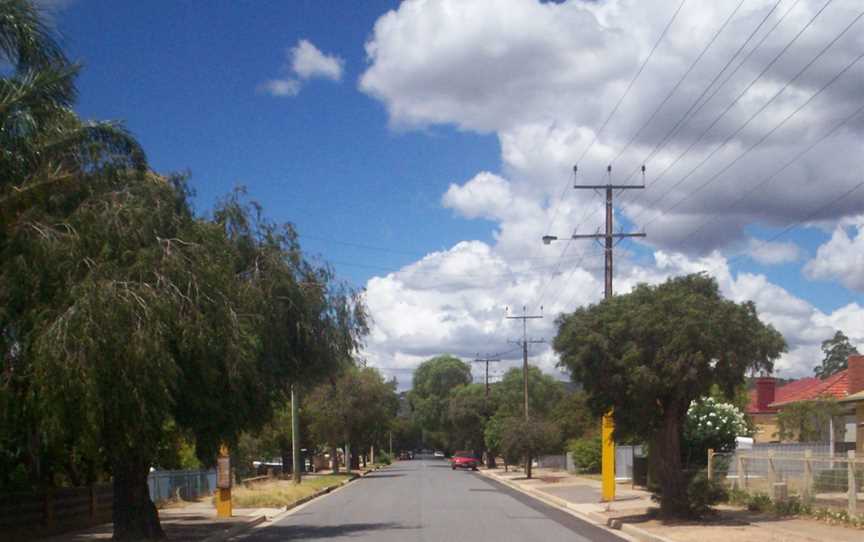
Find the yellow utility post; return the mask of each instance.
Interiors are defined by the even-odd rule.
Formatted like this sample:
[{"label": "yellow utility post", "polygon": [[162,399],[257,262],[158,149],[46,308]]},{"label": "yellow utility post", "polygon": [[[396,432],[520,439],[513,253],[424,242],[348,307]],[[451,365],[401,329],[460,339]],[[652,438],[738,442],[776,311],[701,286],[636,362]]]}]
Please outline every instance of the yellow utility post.
[{"label": "yellow utility post", "polygon": [[[612,166],[608,165],[606,170],[608,177],[607,184],[591,185],[576,184],[573,188],[580,189],[605,190],[606,199],[605,204],[606,216],[605,233],[585,234],[571,234],[570,239],[604,239],[605,267],[605,276],[604,299],[610,299],[613,295],[613,256],[614,240],[632,237],[645,237],[646,233],[613,233],[613,222],[614,218],[613,207],[613,194],[614,190],[637,189],[644,189],[646,169],[644,165],[641,167],[642,185],[628,184],[612,184]],[[602,437],[602,499],[608,503],[615,499],[615,446],[611,436],[615,428],[611,410],[602,419],[601,431]],[[553,241],[562,240],[557,236],[545,234],[542,238],[543,243],[548,245]],[[575,175],[578,171],[578,164],[573,169]]]},{"label": "yellow utility post", "polygon": [[232,517],[232,502],[231,497],[232,475],[231,471],[229,451],[227,445],[222,445],[217,460],[217,488],[215,496],[216,502],[217,517],[224,518]]},{"label": "yellow utility post", "polygon": [[615,445],[612,437],[614,429],[614,420],[611,411],[602,417],[601,433],[602,443],[602,497],[603,501],[608,502],[614,501],[615,497]]}]

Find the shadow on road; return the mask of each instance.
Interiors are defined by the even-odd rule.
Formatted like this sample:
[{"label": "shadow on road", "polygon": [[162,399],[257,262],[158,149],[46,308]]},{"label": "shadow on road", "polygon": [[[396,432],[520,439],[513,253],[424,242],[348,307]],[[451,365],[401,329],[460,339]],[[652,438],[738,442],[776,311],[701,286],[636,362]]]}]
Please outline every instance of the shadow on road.
[{"label": "shadow on road", "polygon": [[402,474],[394,474],[389,473],[385,474],[376,474],[368,475],[363,479],[370,479],[389,478],[402,477],[406,475]]},{"label": "shadow on road", "polygon": [[335,526],[311,526],[307,525],[289,526],[281,526],[275,525],[260,532],[250,539],[257,542],[289,540],[312,540],[351,536],[370,531],[393,530],[412,530],[418,528],[400,525],[396,523],[355,523]]}]

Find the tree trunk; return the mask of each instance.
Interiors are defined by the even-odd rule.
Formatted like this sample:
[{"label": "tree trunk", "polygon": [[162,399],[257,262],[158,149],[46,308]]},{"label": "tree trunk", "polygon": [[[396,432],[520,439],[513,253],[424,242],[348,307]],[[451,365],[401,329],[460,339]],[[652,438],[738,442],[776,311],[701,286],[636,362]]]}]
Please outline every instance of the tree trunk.
[{"label": "tree trunk", "polygon": [[680,518],[689,516],[690,511],[687,493],[687,478],[682,468],[680,444],[680,424],[678,411],[675,407],[665,408],[663,425],[654,435],[651,441],[650,458],[653,473],[656,477],[655,481],[660,489],[660,516],[666,518]]},{"label": "tree trunk", "polygon": [[487,450],[486,455],[487,453],[486,460],[486,465],[488,469],[493,469],[497,468],[494,450]]},{"label": "tree trunk", "polygon": [[121,464],[115,463],[113,470],[113,540],[124,540],[161,539],[166,537],[159,521],[157,510],[150,497],[147,481],[149,466],[148,462],[139,460],[131,460]]},{"label": "tree trunk", "polygon": [[292,473],[293,464],[290,447],[284,446],[280,446],[280,453],[282,464],[282,477],[287,479],[287,475]]},{"label": "tree trunk", "polygon": [[530,453],[527,457],[525,467],[526,477],[529,479],[533,478],[532,477],[532,457]]},{"label": "tree trunk", "polygon": [[331,466],[333,474],[338,474],[339,472],[338,450],[335,446],[331,448]]}]

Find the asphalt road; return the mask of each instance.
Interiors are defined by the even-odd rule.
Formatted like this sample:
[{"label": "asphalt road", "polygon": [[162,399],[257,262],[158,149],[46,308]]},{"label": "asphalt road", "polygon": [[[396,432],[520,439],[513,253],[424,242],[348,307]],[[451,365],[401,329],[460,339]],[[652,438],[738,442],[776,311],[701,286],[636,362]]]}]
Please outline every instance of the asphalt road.
[{"label": "asphalt road", "polygon": [[338,491],[310,503],[296,512],[240,538],[245,542],[271,542],[287,540],[406,542],[416,541],[429,542],[507,542],[511,541],[576,542],[586,541],[617,542],[623,540],[608,532],[471,471],[452,471],[448,462],[440,459],[418,459],[411,461],[403,461],[349,484]]}]

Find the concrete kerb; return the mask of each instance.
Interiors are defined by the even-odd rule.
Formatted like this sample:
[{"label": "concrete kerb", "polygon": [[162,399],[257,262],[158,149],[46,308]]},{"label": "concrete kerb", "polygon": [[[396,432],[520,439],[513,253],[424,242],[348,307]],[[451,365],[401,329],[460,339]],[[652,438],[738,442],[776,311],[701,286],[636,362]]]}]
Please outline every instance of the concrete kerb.
[{"label": "concrete kerb", "polygon": [[[605,517],[597,512],[578,510],[565,500],[551,495],[541,493],[530,488],[525,488],[505,478],[497,476],[487,471],[481,470],[481,474],[497,481],[545,503],[563,510],[589,523],[602,527],[606,527],[613,531],[621,531],[612,533],[626,540],[636,540],[640,542],[675,542],[669,539],[649,532],[636,526],[624,523],[617,519]],[[627,536],[620,534],[625,532]]]},{"label": "concrete kerb", "polygon": [[203,542],[221,542],[240,535],[251,529],[266,527],[263,523],[269,524],[279,520],[288,515],[297,511],[313,500],[341,489],[348,484],[353,481],[366,476],[371,473],[384,467],[374,467],[366,470],[359,474],[354,474],[349,478],[333,486],[330,486],[298,500],[288,505],[279,513],[269,518],[265,516],[258,517],[251,521],[236,526],[225,533],[206,538]]}]

